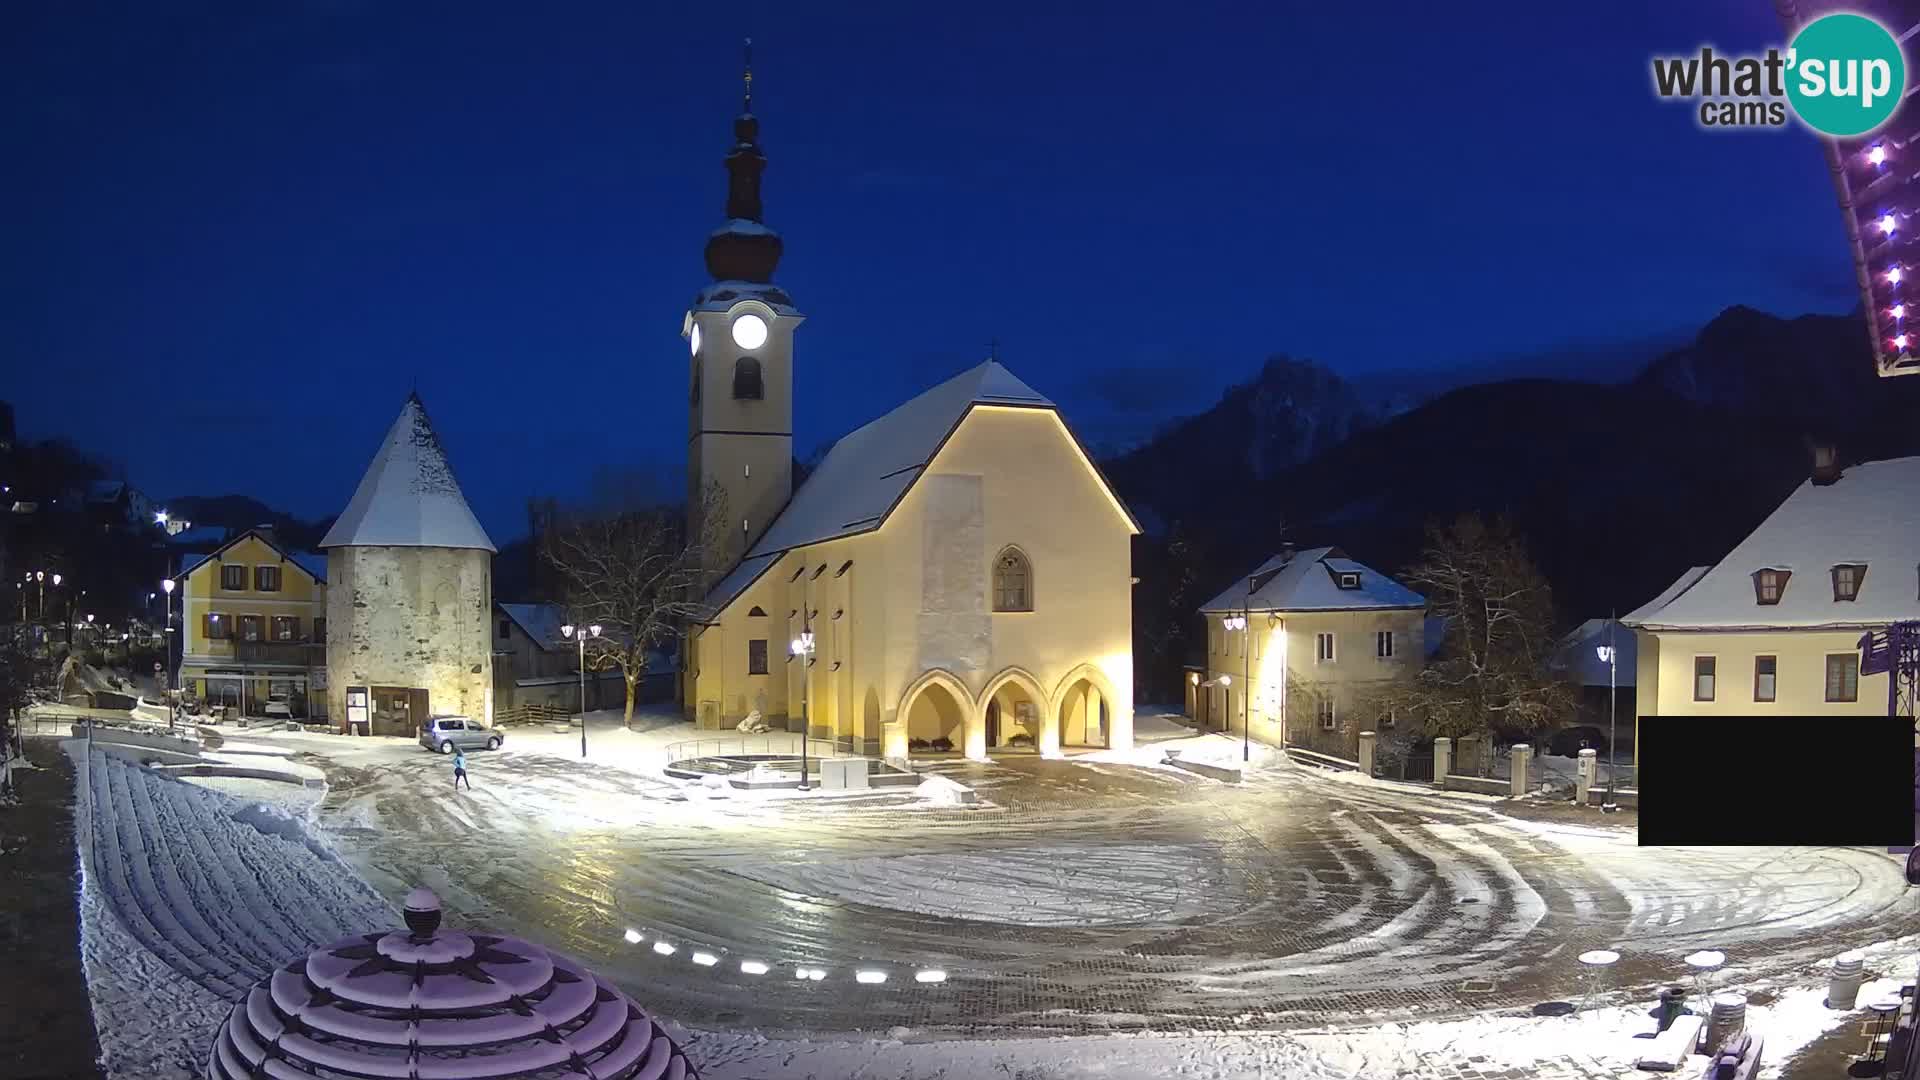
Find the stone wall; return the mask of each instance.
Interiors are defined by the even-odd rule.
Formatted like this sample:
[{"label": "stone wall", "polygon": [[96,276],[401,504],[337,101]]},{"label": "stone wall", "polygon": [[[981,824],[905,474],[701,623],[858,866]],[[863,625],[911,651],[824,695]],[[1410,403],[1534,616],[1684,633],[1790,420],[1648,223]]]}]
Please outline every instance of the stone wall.
[{"label": "stone wall", "polygon": [[350,686],[426,688],[433,714],[460,714],[492,722],[491,553],[482,550],[414,547],[346,547],[328,551],[328,700],[331,718],[344,730],[347,720],[346,691]]}]

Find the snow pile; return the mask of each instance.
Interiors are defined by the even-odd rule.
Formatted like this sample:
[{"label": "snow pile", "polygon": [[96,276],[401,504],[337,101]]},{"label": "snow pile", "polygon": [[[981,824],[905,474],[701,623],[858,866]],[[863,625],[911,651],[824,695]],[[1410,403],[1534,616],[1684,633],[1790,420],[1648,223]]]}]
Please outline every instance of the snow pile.
[{"label": "snow pile", "polygon": [[915,788],[914,793],[922,801],[930,804],[944,806],[962,805],[970,801],[972,793],[971,789],[949,778],[933,774],[927,774]]},{"label": "snow pile", "polygon": [[1121,1036],[932,1042],[771,1040],[752,1035],[702,1033],[685,1044],[706,1080],[764,1080],[776,1077],[808,1078],[863,1077],[875,1080],[930,1080],[937,1077],[1001,1077],[1037,1080],[1112,1080],[1120,1077],[1177,1076],[1187,1080],[1243,1080],[1248,1077],[1283,1077],[1289,1080],[1385,1080],[1372,1075],[1359,1076],[1325,1062],[1300,1041],[1285,1035],[1217,1035],[1170,1037]]}]

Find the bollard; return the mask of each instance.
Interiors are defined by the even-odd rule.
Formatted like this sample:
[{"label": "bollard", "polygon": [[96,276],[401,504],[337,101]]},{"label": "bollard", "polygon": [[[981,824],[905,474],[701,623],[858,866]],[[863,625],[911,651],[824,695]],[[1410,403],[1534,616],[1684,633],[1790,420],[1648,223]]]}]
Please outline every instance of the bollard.
[{"label": "bollard", "polygon": [[1660,992],[1657,1032],[1665,1032],[1685,1011],[1685,1001],[1688,991],[1683,987],[1668,987]]},{"label": "bollard", "polygon": [[1745,993],[1729,992],[1713,996],[1706,1030],[1706,1053],[1715,1054],[1744,1029],[1747,1000]]},{"label": "bollard", "polygon": [[1375,776],[1375,755],[1376,733],[1372,731],[1361,731],[1358,737],[1358,753],[1359,771],[1362,775],[1370,777]]},{"label": "bollard", "polygon": [[1862,954],[1858,952],[1849,952],[1833,960],[1826,1005],[1830,1009],[1850,1011],[1855,1007],[1858,992],[1864,976]]},{"label": "bollard", "polygon": [[1597,751],[1592,749],[1583,749],[1578,752],[1576,775],[1576,789],[1575,800],[1576,804],[1583,807],[1589,805],[1597,774]]},{"label": "bollard", "polygon": [[1452,759],[1452,741],[1446,737],[1439,737],[1434,740],[1434,785],[1444,787],[1445,778],[1451,771]]},{"label": "bollard", "polygon": [[1510,797],[1519,798],[1527,794],[1528,768],[1532,758],[1531,746],[1521,743],[1512,745],[1510,752]]}]

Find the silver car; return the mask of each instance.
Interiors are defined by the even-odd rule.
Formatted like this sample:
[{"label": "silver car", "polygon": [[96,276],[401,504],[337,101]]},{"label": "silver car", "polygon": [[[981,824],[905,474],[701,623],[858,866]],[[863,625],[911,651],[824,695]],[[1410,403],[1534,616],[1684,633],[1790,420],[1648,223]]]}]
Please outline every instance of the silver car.
[{"label": "silver car", "polygon": [[419,742],[423,747],[444,754],[451,754],[455,749],[468,750],[483,748],[490,750],[498,749],[505,738],[501,732],[487,728],[478,722],[462,716],[442,716],[430,718],[422,727]]}]

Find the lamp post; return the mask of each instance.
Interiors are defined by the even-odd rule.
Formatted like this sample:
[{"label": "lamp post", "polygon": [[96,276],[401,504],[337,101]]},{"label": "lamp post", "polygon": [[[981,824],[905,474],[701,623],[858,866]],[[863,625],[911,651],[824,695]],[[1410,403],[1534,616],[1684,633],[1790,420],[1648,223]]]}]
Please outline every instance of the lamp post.
[{"label": "lamp post", "polygon": [[1617,668],[1617,655],[1614,643],[1614,624],[1610,618],[1609,629],[1609,644],[1596,648],[1597,656],[1609,664],[1609,771],[1606,800],[1602,807],[1604,813],[1618,812],[1614,794],[1615,787],[1617,724],[1616,702]]},{"label": "lamp post", "polygon": [[576,641],[579,653],[579,701],[582,730],[581,737],[581,746],[583,760],[587,755],[587,725],[585,693],[585,663],[584,652],[585,642],[590,638],[597,638],[601,636],[601,627],[597,624],[578,627],[568,624],[561,628],[563,635]]},{"label": "lamp post", "polygon": [[171,611],[171,596],[176,586],[175,580],[171,578],[162,579],[161,585],[165,596],[165,619],[166,623],[161,643],[166,655],[165,685],[162,686],[163,695],[169,703],[169,730],[174,728],[179,710],[179,702],[171,693],[175,688],[177,677],[173,667]]},{"label": "lamp post", "polygon": [[1243,688],[1243,763],[1250,763],[1250,732],[1253,685],[1250,678],[1251,630],[1251,604],[1256,579],[1250,576],[1247,583],[1248,588],[1244,613],[1241,618],[1243,637],[1243,676],[1245,684]]},{"label": "lamp post", "polygon": [[798,791],[810,790],[808,779],[808,740],[810,736],[810,718],[808,710],[808,682],[810,675],[810,668],[815,647],[814,636],[810,629],[809,613],[803,611],[803,631],[800,637],[795,639],[790,646],[792,654],[801,660],[802,748],[801,776]]}]

